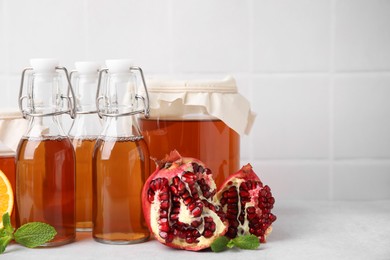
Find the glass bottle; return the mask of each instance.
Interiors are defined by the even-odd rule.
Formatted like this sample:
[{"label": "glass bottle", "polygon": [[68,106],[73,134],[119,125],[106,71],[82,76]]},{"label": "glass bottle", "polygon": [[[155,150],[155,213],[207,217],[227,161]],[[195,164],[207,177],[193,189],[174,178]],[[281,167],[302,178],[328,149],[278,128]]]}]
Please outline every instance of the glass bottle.
[{"label": "glass bottle", "polygon": [[92,231],[92,157],[93,151],[97,138],[101,132],[101,121],[97,114],[96,105],[96,96],[98,81],[98,73],[100,65],[94,62],[75,62],[76,71],[71,72],[71,81],[74,88],[76,103],[76,116],[69,132],[69,136],[72,142],[75,151],[76,159],[76,231]]},{"label": "glass bottle", "polygon": [[[99,85],[98,90],[99,96],[97,100],[98,114],[104,118],[103,131],[96,144],[93,157],[93,238],[99,242],[113,244],[128,244],[146,241],[149,237],[149,232],[143,217],[141,201],[141,193],[143,185],[149,174],[149,152],[138,125],[136,115],[140,113],[148,114],[148,97],[144,98],[136,94],[137,90],[136,75],[133,71],[139,71],[146,91],[142,70],[136,67],[131,67],[131,62],[127,60],[106,60],[107,69],[101,70],[99,82],[104,84]],[[143,101],[143,108],[139,109],[139,100]]]},{"label": "glass bottle", "polygon": [[[21,139],[16,154],[16,188],[17,212],[16,225],[20,226],[28,222],[38,221],[50,224],[57,230],[57,236],[42,246],[55,246],[64,244],[74,241],[75,237],[75,156],[71,141],[63,130],[59,120],[61,114],[67,113],[74,117],[74,101],[65,94],[72,92],[67,70],[63,67],[58,67],[58,61],[49,59],[32,59],[30,68],[25,69],[22,74],[21,88],[19,94],[19,105],[24,117],[29,119],[29,125],[27,131]],[[61,72],[65,72],[68,90],[64,90],[63,80]],[[23,96],[24,84],[24,79],[27,74],[27,95]]]}]

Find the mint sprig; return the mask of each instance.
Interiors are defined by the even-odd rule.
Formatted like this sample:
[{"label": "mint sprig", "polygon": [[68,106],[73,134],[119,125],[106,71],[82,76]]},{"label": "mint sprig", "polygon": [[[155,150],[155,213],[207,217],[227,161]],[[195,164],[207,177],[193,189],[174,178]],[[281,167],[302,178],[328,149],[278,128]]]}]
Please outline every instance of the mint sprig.
[{"label": "mint sprig", "polygon": [[57,233],[55,229],[51,226],[45,223],[39,222],[31,222],[23,225],[15,231],[11,224],[9,213],[5,213],[2,218],[3,222],[3,228],[0,229],[0,254],[4,252],[9,243],[13,240],[22,245],[27,247],[32,248],[39,246],[53,239]]},{"label": "mint sprig", "polygon": [[243,235],[245,236],[240,236],[230,240],[224,236],[220,237],[219,237],[211,244],[211,248],[213,252],[221,252],[227,249],[227,248],[231,248],[236,247],[242,249],[247,249],[252,250],[257,249],[260,245],[259,238],[254,235]]}]

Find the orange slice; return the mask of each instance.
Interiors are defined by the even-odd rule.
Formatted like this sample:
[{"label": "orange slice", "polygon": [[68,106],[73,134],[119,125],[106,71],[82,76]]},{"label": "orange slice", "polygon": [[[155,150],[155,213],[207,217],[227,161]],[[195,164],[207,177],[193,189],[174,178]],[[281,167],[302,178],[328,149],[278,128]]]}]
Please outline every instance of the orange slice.
[{"label": "orange slice", "polygon": [[0,169],[0,228],[4,227],[3,226],[2,220],[2,216],[7,212],[11,215],[13,207],[13,200],[14,202],[13,191],[11,185],[8,179],[2,171]]}]

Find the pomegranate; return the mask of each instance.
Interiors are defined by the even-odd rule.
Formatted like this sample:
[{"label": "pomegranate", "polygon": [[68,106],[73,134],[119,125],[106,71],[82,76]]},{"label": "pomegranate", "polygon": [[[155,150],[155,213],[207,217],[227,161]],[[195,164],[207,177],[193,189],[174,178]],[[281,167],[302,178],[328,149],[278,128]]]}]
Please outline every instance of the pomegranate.
[{"label": "pomegranate", "polygon": [[266,237],[272,230],[271,224],[276,220],[276,216],[271,213],[275,200],[268,185],[264,186],[256,174],[252,169],[252,165],[248,164],[241,168],[238,172],[230,176],[222,185],[217,194],[217,197],[221,205],[229,223],[229,227],[227,232],[225,235],[230,238],[233,238],[239,235],[247,235],[252,234],[257,236],[262,243],[266,242]]},{"label": "pomegranate", "polygon": [[227,230],[227,222],[224,217],[224,214],[216,198],[216,186],[210,170],[200,161],[196,159],[181,157],[177,151],[173,151],[171,154],[161,161],[156,161],[157,165],[157,169],[148,179],[143,187],[142,198],[144,216],[151,232],[157,240],[166,245],[175,248],[179,248],[187,250],[196,251],[209,247],[216,238],[225,234]]}]

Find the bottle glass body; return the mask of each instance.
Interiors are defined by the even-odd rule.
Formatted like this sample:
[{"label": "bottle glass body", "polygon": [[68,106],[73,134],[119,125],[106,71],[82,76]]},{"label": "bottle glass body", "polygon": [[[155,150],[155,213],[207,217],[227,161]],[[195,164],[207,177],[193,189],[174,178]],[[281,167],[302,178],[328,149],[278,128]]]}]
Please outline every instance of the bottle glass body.
[{"label": "bottle glass body", "polygon": [[[16,193],[18,213],[16,223],[18,227],[26,223],[38,221],[52,225],[57,231],[55,238],[43,246],[54,246],[69,243],[75,239],[75,158],[72,145],[68,137],[61,132],[60,125],[57,118],[51,116],[40,118],[31,118],[30,126],[30,130],[21,140],[17,151],[16,162]],[[37,130],[47,132],[47,134],[30,134]],[[57,134],[51,134],[49,128],[53,129],[57,128]]]},{"label": "bottle glass body", "polygon": [[[138,135],[134,132],[130,134],[118,136],[114,136],[104,135],[98,139],[95,148],[93,159],[93,192],[94,198],[93,217],[94,221],[93,236],[95,240],[105,243],[118,244],[123,244],[136,243],[146,241],[149,237],[149,232],[143,217],[141,199],[142,187],[148,176],[149,172],[149,154],[148,149],[144,140],[137,129]],[[124,124],[134,129],[138,127],[130,125],[127,118],[120,117],[107,119],[108,128],[122,127]]]}]

